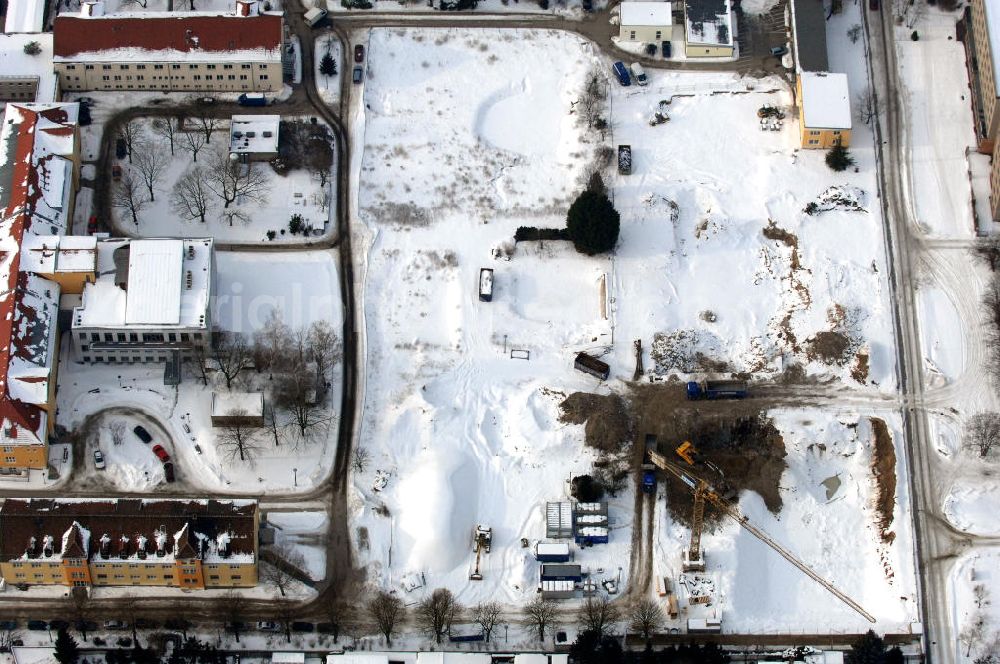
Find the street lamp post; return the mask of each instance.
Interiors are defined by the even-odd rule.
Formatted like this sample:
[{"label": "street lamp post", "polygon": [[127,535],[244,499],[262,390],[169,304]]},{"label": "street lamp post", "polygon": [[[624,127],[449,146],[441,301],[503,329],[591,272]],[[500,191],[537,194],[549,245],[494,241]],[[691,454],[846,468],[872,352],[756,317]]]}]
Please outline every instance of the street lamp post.
[{"label": "street lamp post", "polygon": [[297,468],[293,468],[293,474],[294,486],[297,487]]}]

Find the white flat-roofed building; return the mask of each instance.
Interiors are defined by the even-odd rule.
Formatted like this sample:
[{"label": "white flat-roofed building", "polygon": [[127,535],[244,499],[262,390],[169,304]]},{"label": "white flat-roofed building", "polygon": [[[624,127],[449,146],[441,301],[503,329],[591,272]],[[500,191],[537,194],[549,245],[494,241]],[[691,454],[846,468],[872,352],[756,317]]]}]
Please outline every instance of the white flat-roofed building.
[{"label": "white flat-roofed building", "polygon": [[657,42],[670,39],[672,28],[672,8],[670,2],[656,1],[647,2],[635,1],[625,1],[620,4],[620,27],[619,36],[621,40],[632,42]]},{"label": "white flat-roofed building", "polygon": [[150,239],[134,240],[115,238],[97,242],[98,279],[84,288],[82,302],[73,312],[72,335],[76,358],[84,362],[163,362],[177,352],[184,358],[190,358],[197,349],[206,350],[210,343],[211,327],[210,304],[214,280],[214,255],[212,239]]},{"label": "white flat-roofed building", "polygon": [[735,28],[732,8],[730,0],[685,0],[685,55],[690,58],[730,58],[735,56]]},{"label": "white flat-roofed building", "polygon": [[800,72],[797,80],[798,92],[797,99],[800,106],[800,140],[803,148],[826,149],[838,143],[846,147],[850,146],[852,123],[851,105],[847,75],[842,73],[814,72]]},{"label": "white flat-roofed building", "polygon": [[234,115],[231,120],[230,141],[230,153],[242,156],[249,160],[268,160],[278,156],[278,147],[280,119],[280,115]]},{"label": "white flat-roofed building", "polygon": [[4,33],[40,33],[44,31],[44,16],[47,3],[43,0],[8,0],[4,29]]},{"label": "white flat-roofed building", "polygon": [[225,392],[221,393],[213,393],[212,400],[211,421],[213,426],[225,426],[236,422],[251,426],[260,427],[264,425],[264,396],[262,392]]}]

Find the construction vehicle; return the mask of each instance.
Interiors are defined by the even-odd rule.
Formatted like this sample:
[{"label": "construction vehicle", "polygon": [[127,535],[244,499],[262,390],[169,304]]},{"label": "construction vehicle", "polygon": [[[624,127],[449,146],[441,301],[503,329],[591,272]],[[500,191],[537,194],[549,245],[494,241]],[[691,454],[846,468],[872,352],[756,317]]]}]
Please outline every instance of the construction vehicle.
[{"label": "construction vehicle", "polygon": [[475,528],[473,543],[473,550],[476,556],[474,569],[470,574],[470,580],[474,580],[478,581],[483,579],[480,567],[482,554],[490,552],[492,537],[492,529],[479,525]]},{"label": "construction vehicle", "polygon": [[723,513],[733,519],[742,527],[759,540],[774,550],[780,555],[847,605],[874,624],[877,620],[856,602],[827,581],[774,540],[758,527],[750,522],[748,517],[740,512],[738,508],[720,495],[708,482],[694,475],[689,469],[669,461],[666,457],[654,451],[648,451],[650,462],[679,479],[690,487],[694,493],[694,507],[692,515],[692,524],[691,545],[685,554],[684,571],[704,571],[704,561],[700,545],[705,500],[709,501]]},{"label": "construction vehicle", "polygon": [[691,466],[695,466],[701,459],[699,452],[690,441],[685,441],[674,450],[676,454]]},{"label": "construction vehicle", "polygon": [[701,383],[694,381],[688,382],[686,387],[687,399],[692,400],[742,399],[748,397],[748,387],[746,381],[730,380],[708,380]]}]

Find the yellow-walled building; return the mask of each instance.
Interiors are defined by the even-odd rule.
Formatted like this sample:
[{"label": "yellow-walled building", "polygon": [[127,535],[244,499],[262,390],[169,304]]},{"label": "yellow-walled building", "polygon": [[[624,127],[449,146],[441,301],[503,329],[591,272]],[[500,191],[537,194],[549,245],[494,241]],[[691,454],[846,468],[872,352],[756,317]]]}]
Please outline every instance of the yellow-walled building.
[{"label": "yellow-walled building", "polygon": [[193,589],[253,587],[257,582],[257,550],[259,515],[256,500],[178,500],[100,499],[94,500],[8,499],[0,509],[0,574],[8,584],[81,586],[157,586]]},{"label": "yellow-walled building", "polygon": [[847,74],[822,72],[799,72],[796,84],[796,102],[798,107],[801,147],[809,149],[827,149],[839,143],[846,147],[850,145],[852,122]]}]

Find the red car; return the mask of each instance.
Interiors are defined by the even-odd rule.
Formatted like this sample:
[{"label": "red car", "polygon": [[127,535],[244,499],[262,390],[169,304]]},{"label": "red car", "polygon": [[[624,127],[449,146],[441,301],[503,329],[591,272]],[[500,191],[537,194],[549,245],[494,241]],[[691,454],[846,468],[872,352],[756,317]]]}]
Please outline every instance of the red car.
[{"label": "red car", "polygon": [[164,463],[170,461],[170,457],[162,445],[157,444],[152,447],[153,453]]},{"label": "red car", "polygon": [[365,47],[359,44],[354,47],[354,61],[357,63],[362,63],[364,59]]},{"label": "red car", "polygon": [[87,226],[87,235],[93,235],[97,230],[97,219],[95,215],[90,215]]}]

